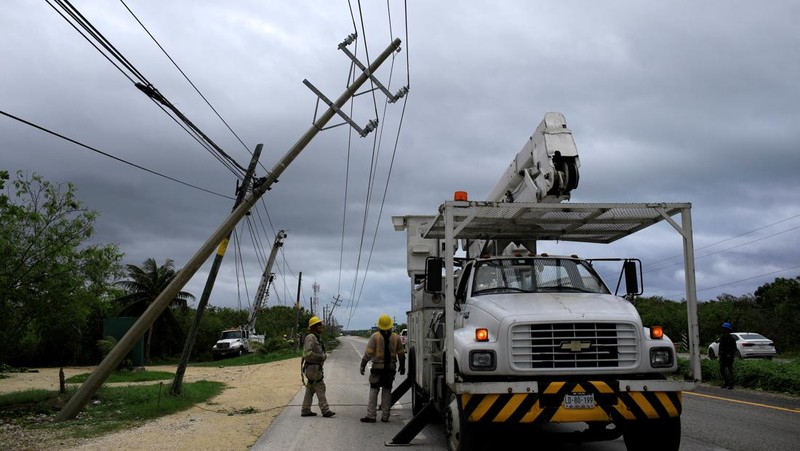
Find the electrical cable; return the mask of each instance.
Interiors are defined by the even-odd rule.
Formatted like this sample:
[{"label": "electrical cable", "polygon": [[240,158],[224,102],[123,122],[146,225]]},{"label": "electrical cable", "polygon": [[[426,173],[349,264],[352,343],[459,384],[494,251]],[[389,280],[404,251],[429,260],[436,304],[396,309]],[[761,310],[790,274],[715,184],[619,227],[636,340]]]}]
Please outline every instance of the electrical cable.
[{"label": "electrical cable", "polygon": [[744,282],[756,279],[767,276],[770,276],[775,274],[784,272],[795,269],[800,268],[800,265],[797,265],[790,267],[755,276],[744,279],[715,286],[699,289],[698,288],[697,292],[705,291],[726,286],[735,285]]},{"label": "electrical cable", "polygon": [[[175,114],[195,135],[200,137],[223,158],[229,162],[228,169],[235,168],[234,172],[241,180],[246,170],[225,152],[197,127],[153,86],[135,66],[131,63],[82,14],[67,0],[54,0],[55,3],[63,9],[65,13],[71,17],[72,21],[59,11],[50,0],[45,0],[51,7],[86,39],[89,40],[87,34],[100,44],[107,52],[131,73],[133,77],[123,73],[139,90],[155,101],[162,104]],[[119,70],[122,70],[99,47],[90,41],[95,48]],[[84,32],[79,29],[76,24],[82,28]],[[133,78],[138,79],[136,82]]]},{"label": "electrical cable", "polygon": [[[747,235],[776,225],[796,218],[800,217],[800,213],[787,218],[766,225],[737,235],[732,237],[721,240],[701,247],[695,248],[695,251],[706,249]],[[765,237],[750,241],[737,245],[741,246],[765,239],[774,236],[794,230],[800,227],[795,227],[790,229],[772,234]],[[682,253],[664,258],[648,264],[649,266],[661,262],[667,261],[677,257],[683,257]],[[659,267],[644,272],[645,273],[673,266],[681,263],[679,262]],[[716,251],[696,258],[701,258],[731,249],[731,247],[718,251]]]},{"label": "electrical cable", "polygon": [[136,15],[127,5],[124,0],[119,0],[129,12],[165,55],[176,68],[184,77],[187,81],[195,90],[227,128],[233,134],[246,150],[252,154],[248,147],[223,118],[185,73],[163,47]]},{"label": "electrical cable", "polygon": [[152,174],[189,187],[228,199],[234,199],[233,197],[214,192],[180,180],[160,173],[112,155],[90,146],[43,127],[20,118],[4,111],[0,110],[0,114],[60,138],[120,162]]}]

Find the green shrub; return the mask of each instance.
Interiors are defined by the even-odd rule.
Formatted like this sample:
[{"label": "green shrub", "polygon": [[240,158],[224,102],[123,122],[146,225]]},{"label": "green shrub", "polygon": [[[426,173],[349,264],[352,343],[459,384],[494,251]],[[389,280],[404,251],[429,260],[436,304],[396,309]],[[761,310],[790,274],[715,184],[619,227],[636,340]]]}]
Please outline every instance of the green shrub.
[{"label": "green shrub", "polygon": [[[735,384],[746,388],[792,394],[800,394],[800,358],[788,363],[756,359],[737,359],[734,363],[734,372]],[[702,381],[716,385],[722,383],[718,360],[703,359],[701,361]],[[679,359],[679,366],[681,365],[680,360],[684,360],[688,366],[688,359]]]}]

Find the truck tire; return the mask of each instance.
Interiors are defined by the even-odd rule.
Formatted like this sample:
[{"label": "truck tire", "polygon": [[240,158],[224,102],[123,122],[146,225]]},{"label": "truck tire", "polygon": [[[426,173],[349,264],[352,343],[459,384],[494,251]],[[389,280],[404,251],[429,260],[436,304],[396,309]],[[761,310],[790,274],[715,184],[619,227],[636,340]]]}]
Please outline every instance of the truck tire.
[{"label": "truck tire", "polygon": [[716,359],[716,355],[713,349],[710,348],[708,351],[708,357],[710,360],[714,360]]},{"label": "truck tire", "polygon": [[628,451],[644,450],[655,451],[677,451],[680,449],[681,433],[681,426],[679,416],[674,418],[668,418],[652,420],[640,420],[627,422],[624,427],[624,442]]},{"label": "truck tire", "polygon": [[448,451],[474,451],[484,449],[481,437],[477,430],[477,426],[473,423],[468,422],[459,408],[454,394],[448,395],[448,403],[444,410],[446,442]]}]

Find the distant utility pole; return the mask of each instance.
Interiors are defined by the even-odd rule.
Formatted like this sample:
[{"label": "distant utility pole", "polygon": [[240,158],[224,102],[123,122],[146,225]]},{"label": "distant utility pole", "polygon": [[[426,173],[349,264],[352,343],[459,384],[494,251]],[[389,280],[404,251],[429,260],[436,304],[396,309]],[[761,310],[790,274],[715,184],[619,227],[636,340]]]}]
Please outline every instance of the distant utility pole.
[{"label": "distant utility pole", "polygon": [[374,79],[373,75],[383,62],[400,49],[400,39],[395,39],[345,90],[335,102],[327,104],[329,107],[296,142],[266,176],[255,181],[253,190],[218,227],[138,319],[111,351],[78,389],[56,416],[56,421],[74,419],[80,411],[103,384],[111,373],[161,314],[222,241],[254,205],[272,186],[287,167],[336,114],[343,115],[341,108],[355,95],[360,87],[369,79]]},{"label": "distant utility pole", "polygon": [[[171,387],[170,393],[174,395],[180,394],[182,389],[182,381],[196,338],[201,320],[207,305],[220,267],[232,233],[232,229],[230,230],[217,248],[217,253],[214,259],[200,300],[197,307],[196,314],[191,325]],[[250,188],[253,174],[261,153],[263,146],[262,144],[258,144],[255,149],[243,180],[237,191],[233,211],[242,202]]]},{"label": "distant utility pole", "polygon": [[328,321],[331,322],[333,321],[333,313],[335,309],[339,304],[341,300],[340,294],[338,294],[332,298],[335,300],[333,301],[330,309],[328,312]]},{"label": "distant utility pole", "polygon": [[312,316],[316,311],[317,313],[319,308],[318,303],[319,305],[318,295],[320,287],[319,283],[315,281],[312,285],[313,295],[311,301],[311,310]]},{"label": "distant utility pole", "polygon": [[300,319],[299,321],[301,307],[300,300],[301,283],[302,277],[302,272],[299,272],[298,280],[297,293],[295,307],[296,319],[295,334],[298,339],[296,345],[299,347],[303,347],[300,343],[301,339],[300,339],[303,335],[300,328]]}]

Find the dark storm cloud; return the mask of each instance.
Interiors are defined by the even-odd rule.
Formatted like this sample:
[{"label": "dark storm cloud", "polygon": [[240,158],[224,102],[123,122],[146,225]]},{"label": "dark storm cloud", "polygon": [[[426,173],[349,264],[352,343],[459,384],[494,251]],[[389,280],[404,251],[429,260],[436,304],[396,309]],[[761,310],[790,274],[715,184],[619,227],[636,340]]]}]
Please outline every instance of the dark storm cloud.
[{"label": "dark storm cloud", "polygon": [[[302,271],[302,299],[306,306],[315,280],[320,284],[320,308],[339,294],[345,301],[337,310],[338,321],[365,328],[384,310],[403,322],[408,305],[404,234],[392,230],[391,215],[431,214],[458,189],[468,191],[473,200],[484,197],[548,111],[563,111],[574,135],[582,161],[580,186],[573,194],[573,202],[691,202],[700,300],[711,299],[722,293],[745,294],[776,277],[794,277],[800,220],[797,146],[800,141],[800,59],[795,58],[800,41],[796,23],[800,8],[792,2],[673,2],[669,4],[586,2],[543,4],[524,2],[409,2],[407,40],[401,2],[392,6],[392,37],[385,5],[364,5],[366,40],[357,15],[359,58],[376,57],[394,36],[404,40],[392,71],[392,92],[410,79],[411,88],[396,153],[394,147],[402,102],[388,106],[369,95],[360,95],[351,114],[360,126],[378,113],[384,131],[361,139],[342,126],[322,132],[284,172],[248,220],[258,232],[262,254],[280,228],[289,232],[275,272],[280,275],[269,303],[293,303]],[[336,47],[354,28],[347,2],[140,2],[128,4],[245,144],[240,143],[120,4],[88,1],[74,3],[168,99],[243,166],[257,143],[265,144],[258,175],[271,168],[312,124],[316,98],[301,82],[306,78],[331,98],[339,97],[348,79],[349,61]],[[136,164],[226,196],[234,196],[235,177],[184,132],[45,4],[13,3],[14,14],[0,15],[1,109]],[[127,166],[5,118],[0,118],[0,168],[39,173],[49,180],[74,183],[86,205],[100,213],[94,240],[118,243],[128,264],[170,258],[181,268],[230,211],[232,200],[181,185]],[[581,255],[641,257],[645,264],[646,294],[683,298],[680,236],[666,223],[606,247],[548,243],[542,246]],[[258,284],[264,256],[257,257],[245,221],[236,231],[243,248],[238,258],[232,249],[219,275],[211,304],[246,307]],[[208,270],[208,262],[185,288],[199,296]],[[388,84],[388,62],[377,75]]]}]

